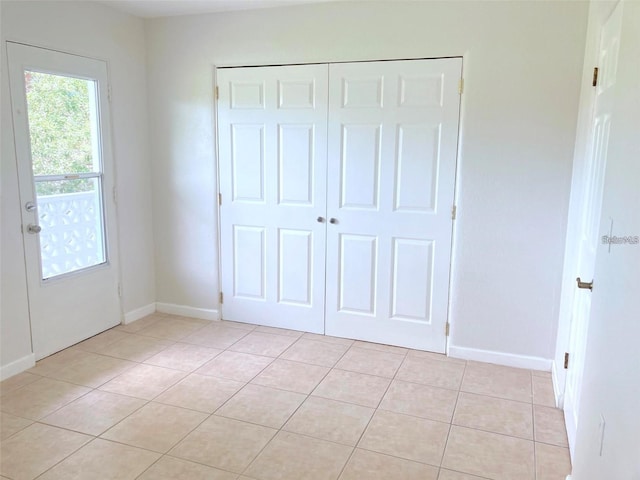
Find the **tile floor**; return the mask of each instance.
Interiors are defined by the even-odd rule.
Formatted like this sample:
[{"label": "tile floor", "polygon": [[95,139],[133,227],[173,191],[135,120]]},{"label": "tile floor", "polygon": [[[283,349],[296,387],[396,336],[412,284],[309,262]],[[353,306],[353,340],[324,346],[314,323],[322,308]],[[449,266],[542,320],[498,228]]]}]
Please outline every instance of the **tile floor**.
[{"label": "tile floor", "polygon": [[126,326],[119,326],[43,360],[32,369],[0,383],[1,479],[71,479],[358,480],[562,480],[571,471],[562,412],[554,408],[550,374],[453,359],[435,354],[318,335],[229,322],[209,322],[157,313]]}]

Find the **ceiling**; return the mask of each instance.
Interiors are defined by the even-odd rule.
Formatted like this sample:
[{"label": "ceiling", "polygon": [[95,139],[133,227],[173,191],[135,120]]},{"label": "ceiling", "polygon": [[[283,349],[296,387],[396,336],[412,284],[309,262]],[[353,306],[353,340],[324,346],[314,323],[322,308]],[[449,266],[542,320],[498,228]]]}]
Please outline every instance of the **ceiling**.
[{"label": "ceiling", "polygon": [[336,0],[103,0],[99,2],[111,7],[139,17],[148,18],[198,14],[277,7],[282,6],[288,6],[311,3],[318,3]]}]

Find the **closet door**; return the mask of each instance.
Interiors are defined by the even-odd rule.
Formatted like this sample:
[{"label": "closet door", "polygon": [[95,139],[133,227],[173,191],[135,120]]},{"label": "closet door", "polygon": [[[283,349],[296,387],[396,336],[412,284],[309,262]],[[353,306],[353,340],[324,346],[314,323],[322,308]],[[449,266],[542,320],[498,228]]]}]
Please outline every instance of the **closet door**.
[{"label": "closet door", "polygon": [[217,82],[219,88],[218,117],[219,162],[221,205],[220,209],[222,313],[224,319],[322,333],[324,329],[324,301],[326,230],[326,158],[328,65],[305,65],[218,69]]},{"label": "closet door", "polygon": [[452,225],[459,110],[459,84],[462,60],[449,59],[331,64],[329,70],[328,170],[327,213],[330,222],[327,228],[326,334],[440,352],[445,352]]}]

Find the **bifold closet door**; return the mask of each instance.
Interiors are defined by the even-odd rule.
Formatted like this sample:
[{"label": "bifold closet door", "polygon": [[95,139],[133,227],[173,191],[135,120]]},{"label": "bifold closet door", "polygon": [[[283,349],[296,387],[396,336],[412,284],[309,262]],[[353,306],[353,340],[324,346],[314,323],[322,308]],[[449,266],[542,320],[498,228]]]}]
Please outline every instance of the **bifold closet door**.
[{"label": "bifold closet door", "polygon": [[315,65],[217,69],[217,82],[219,90],[218,116],[219,167],[222,202],[220,209],[221,277],[223,300],[222,310],[224,319],[322,333],[324,329],[326,226],[326,161],[328,69],[326,65]]},{"label": "bifold closet door", "polygon": [[454,193],[462,59],[448,59],[330,64],[329,75],[328,169],[327,214],[330,222],[327,226],[326,334],[440,352],[445,352]]}]

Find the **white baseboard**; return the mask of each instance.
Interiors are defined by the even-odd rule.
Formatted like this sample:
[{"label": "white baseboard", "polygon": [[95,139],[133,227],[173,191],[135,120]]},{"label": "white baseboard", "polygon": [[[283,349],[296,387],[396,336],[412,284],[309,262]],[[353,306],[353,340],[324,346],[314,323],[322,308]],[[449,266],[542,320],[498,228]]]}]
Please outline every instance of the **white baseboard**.
[{"label": "white baseboard", "polygon": [[552,364],[552,360],[544,358],[484,350],[450,345],[448,353],[451,357],[463,359],[496,364],[505,366],[535,370],[546,371],[551,371]]},{"label": "white baseboard", "polygon": [[156,311],[164,313],[189,317],[207,320],[219,320],[219,311],[216,309],[205,309],[182,305],[163,303],[158,302],[156,305]]},{"label": "white baseboard", "polygon": [[156,311],[156,303],[152,303],[145,306],[136,309],[131,311],[124,314],[124,324],[126,325],[131,323],[153,313]]},{"label": "white baseboard", "polygon": [[1,381],[18,374],[34,366],[35,366],[35,356],[32,352],[31,354],[25,356],[6,365],[0,366],[0,381]]},{"label": "white baseboard", "polygon": [[558,383],[557,370],[557,365],[554,359],[552,363],[551,373],[552,375],[552,384],[554,392],[556,407],[562,409],[564,402],[564,391],[561,391],[560,387]]}]

